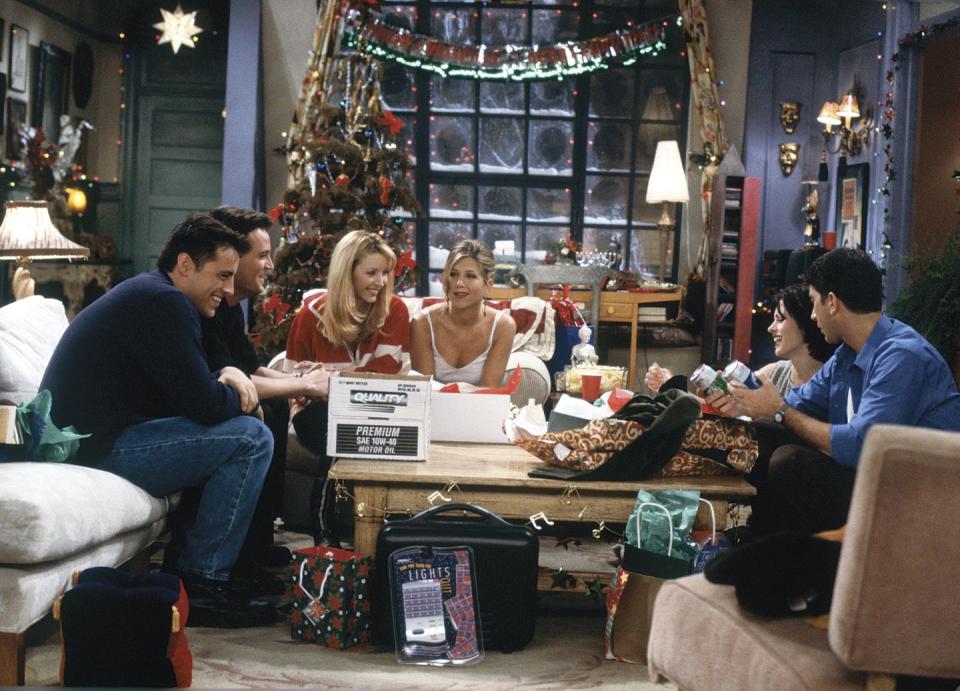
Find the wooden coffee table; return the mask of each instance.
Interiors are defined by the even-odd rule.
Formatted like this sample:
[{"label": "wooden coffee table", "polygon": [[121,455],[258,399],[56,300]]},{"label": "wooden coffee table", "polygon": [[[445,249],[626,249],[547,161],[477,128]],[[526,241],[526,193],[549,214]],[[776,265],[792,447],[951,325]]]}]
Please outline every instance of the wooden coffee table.
[{"label": "wooden coffee table", "polygon": [[[718,522],[725,521],[728,499],[753,497],[756,489],[741,477],[665,478],[636,482],[574,482],[531,478],[526,473],[544,464],[523,450],[510,444],[432,443],[426,462],[339,459],[330,471],[330,478],[345,482],[354,502],[355,524],[354,544],[357,552],[375,554],[377,537],[386,515],[410,515],[448,500],[479,505],[506,519],[527,521],[541,512],[550,520],[598,525],[601,521],[612,524],[624,523],[634,507],[638,490],[696,489],[715,506]],[[709,526],[709,511],[703,505],[697,523]],[[542,527],[544,519],[536,519]]]}]

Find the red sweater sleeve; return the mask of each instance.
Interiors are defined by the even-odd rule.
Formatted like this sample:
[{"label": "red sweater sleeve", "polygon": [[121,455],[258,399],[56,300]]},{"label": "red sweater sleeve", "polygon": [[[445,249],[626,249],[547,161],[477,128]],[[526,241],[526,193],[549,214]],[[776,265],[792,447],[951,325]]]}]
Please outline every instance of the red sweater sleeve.
[{"label": "red sweater sleeve", "polygon": [[373,372],[388,374],[395,374],[400,372],[409,356],[409,313],[405,304],[398,296],[393,296],[391,301],[390,310],[382,333],[369,341],[361,344],[360,351],[361,360],[369,353],[369,359],[356,371]]}]

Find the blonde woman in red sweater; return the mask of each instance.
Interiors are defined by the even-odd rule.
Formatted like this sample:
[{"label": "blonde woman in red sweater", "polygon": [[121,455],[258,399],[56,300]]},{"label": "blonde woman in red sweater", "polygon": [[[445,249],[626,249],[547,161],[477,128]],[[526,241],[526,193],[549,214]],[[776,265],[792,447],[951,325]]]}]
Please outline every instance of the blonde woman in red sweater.
[{"label": "blonde woman in red sweater", "polygon": [[[395,374],[403,369],[409,358],[409,318],[406,306],[392,291],[396,256],[381,237],[371,232],[356,230],[346,234],[336,245],[331,260],[326,293],[307,298],[293,321],[287,343],[287,364],[317,363],[329,370],[372,372]],[[333,522],[334,497],[326,477],[332,460],[326,455],[327,401],[315,401],[293,417],[293,425],[302,444],[319,457],[321,471],[314,485],[311,500],[314,539],[317,545],[339,545]]]}]

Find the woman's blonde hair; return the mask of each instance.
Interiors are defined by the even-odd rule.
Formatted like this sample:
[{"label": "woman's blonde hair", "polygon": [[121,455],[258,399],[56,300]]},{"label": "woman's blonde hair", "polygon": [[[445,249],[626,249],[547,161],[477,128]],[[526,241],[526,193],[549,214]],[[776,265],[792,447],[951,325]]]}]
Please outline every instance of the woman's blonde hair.
[{"label": "woman's blonde hair", "polygon": [[450,278],[450,273],[455,264],[462,259],[467,258],[475,259],[481,269],[485,283],[489,283],[494,276],[495,264],[495,259],[489,247],[479,240],[465,239],[456,243],[451,250],[447,258],[443,271],[443,285],[445,294],[449,292]]},{"label": "woman's blonde hair", "polygon": [[353,280],[353,269],[367,256],[375,253],[383,255],[387,261],[387,270],[391,275],[396,264],[396,256],[387,243],[377,234],[363,230],[355,230],[348,233],[336,244],[331,258],[327,282],[328,290],[324,304],[322,316],[318,323],[319,332],[335,347],[370,339],[382,330],[388,316],[393,293],[393,281],[389,279],[368,311],[359,310]]}]

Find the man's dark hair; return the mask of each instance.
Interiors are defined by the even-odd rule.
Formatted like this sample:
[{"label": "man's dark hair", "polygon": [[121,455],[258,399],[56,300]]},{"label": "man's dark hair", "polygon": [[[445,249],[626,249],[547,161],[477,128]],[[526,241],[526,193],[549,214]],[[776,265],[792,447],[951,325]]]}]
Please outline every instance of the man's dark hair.
[{"label": "man's dark hair", "polygon": [[252,209],[227,206],[220,206],[210,211],[210,216],[229,228],[245,236],[256,229],[269,229],[272,225],[272,219],[266,214]]},{"label": "man's dark hair", "polygon": [[862,250],[850,248],[838,248],[823,255],[813,262],[806,272],[805,283],[816,290],[824,301],[828,293],[833,292],[851,312],[861,314],[881,311],[883,299],[882,278],[880,270],[869,256]]},{"label": "man's dark hair", "polygon": [[791,318],[795,319],[812,358],[824,363],[834,352],[836,344],[832,345],[826,342],[822,332],[812,318],[812,302],[806,287],[802,284],[798,283],[784,288],[775,295],[775,309],[778,309],[781,302]]},{"label": "man's dark hair", "polygon": [[175,268],[179,254],[185,252],[189,255],[197,270],[201,269],[206,262],[214,258],[221,247],[230,247],[236,250],[241,256],[250,250],[250,244],[246,237],[226,226],[208,215],[196,214],[189,217],[173,229],[157,260],[157,268],[167,274]]}]

